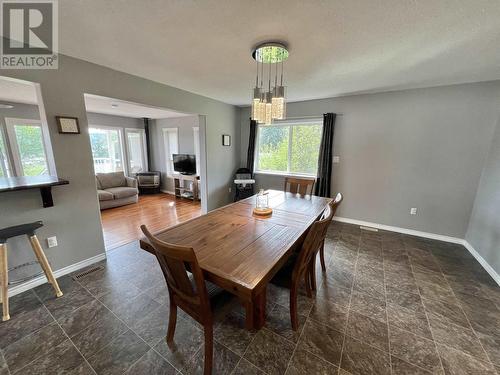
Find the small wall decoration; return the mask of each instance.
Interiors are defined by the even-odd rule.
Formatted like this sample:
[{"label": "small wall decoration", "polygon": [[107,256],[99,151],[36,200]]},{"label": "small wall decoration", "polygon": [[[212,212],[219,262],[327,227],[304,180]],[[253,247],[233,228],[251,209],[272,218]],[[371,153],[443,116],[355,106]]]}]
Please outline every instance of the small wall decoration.
[{"label": "small wall decoration", "polygon": [[78,118],[74,117],[60,116],[56,116],[56,120],[58,125],[58,130],[60,134],[80,134],[80,129],[79,127]]},{"label": "small wall decoration", "polygon": [[231,144],[231,136],[226,134],[223,134],[222,137],[222,145],[225,146],[230,146]]}]

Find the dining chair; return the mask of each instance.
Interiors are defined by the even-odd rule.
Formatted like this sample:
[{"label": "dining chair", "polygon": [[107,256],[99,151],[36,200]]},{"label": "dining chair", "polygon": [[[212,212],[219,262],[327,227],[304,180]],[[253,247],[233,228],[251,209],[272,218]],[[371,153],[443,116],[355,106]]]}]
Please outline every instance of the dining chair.
[{"label": "dining chair", "polygon": [[[343,199],[343,195],[341,193],[337,193],[335,200],[331,202],[330,206],[334,216],[338,207],[341,203]],[[323,240],[320,249],[319,254],[320,252],[320,261],[323,272],[326,272],[326,267],[324,257],[324,238]]]},{"label": "dining chair", "polygon": [[307,294],[310,299],[312,296],[312,289],[315,289],[315,268],[314,270],[316,255],[326,235],[328,227],[333,217],[332,205],[328,205],[321,218],[314,222],[308,232],[299,252],[293,254],[273,279],[273,283],[283,284],[287,284],[290,289],[290,313],[292,329],[297,331],[298,327],[297,303],[299,284],[304,279]]},{"label": "dining chair", "polygon": [[314,191],[315,178],[303,178],[289,177],[285,177],[284,190],[286,192],[290,192],[294,194],[307,195],[312,195]]},{"label": "dining chair", "polygon": [[177,307],[179,307],[192,317],[204,327],[205,348],[204,369],[204,375],[212,375],[213,351],[213,314],[211,301],[217,296],[225,292],[220,288],[205,280],[193,249],[189,247],[170,244],[160,240],[150,233],[145,225],[141,225],[141,229],[153,247],[167,284],[170,300],[170,310],[166,342],[172,348],[176,324],[177,312]]}]

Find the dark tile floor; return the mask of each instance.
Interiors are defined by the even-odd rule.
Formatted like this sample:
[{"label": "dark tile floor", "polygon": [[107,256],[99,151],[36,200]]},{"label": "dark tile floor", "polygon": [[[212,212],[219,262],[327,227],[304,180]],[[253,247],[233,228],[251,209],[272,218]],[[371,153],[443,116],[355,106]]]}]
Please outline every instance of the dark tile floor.
[{"label": "dark tile floor", "polygon": [[[215,333],[215,374],[500,374],[500,289],[462,246],[386,232],[367,232],[353,226],[333,223],[326,244],[328,270],[324,276],[318,265],[318,291],[313,299],[299,295],[300,330],[294,333],[290,327],[288,309],[288,291],[271,285],[268,290],[268,314],[266,327],[254,334],[245,330],[241,307],[235,301],[228,303],[218,315]],[[175,338],[176,350],[170,350],[165,343],[168,313],[168,293],[155,259],[133,243],[110,252],[102,270],[75,281],[69,275],[59,280],[65,295],[57,300],[47,284],[11,299],[11,320],[0,324],[0,374],[190,374],[203,372],[203,334],[198,325],[183,313],[178,320]]]}]

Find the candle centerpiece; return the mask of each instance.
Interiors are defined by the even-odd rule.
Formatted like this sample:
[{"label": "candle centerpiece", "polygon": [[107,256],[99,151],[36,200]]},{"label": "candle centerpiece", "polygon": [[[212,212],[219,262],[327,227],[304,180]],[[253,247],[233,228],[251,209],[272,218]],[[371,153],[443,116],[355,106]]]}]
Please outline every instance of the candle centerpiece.
[{"label": "candle centerpiece", "polygon": [[256,196],[256,200],[255,207],[252,212],[256,215],[263,216],[267,216],[272,214],[272,208],[269,207],[269,199],[268,192],[263,190],[264,189],[260,189],[259,193]]}]

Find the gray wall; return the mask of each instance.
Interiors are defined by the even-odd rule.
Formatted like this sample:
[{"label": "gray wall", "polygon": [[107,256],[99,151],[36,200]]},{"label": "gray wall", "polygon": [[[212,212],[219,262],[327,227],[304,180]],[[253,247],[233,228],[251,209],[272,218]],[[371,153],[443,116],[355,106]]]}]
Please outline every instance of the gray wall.
[{"label": "gray wall", "polygon": [[130,128],[139,128],[144,129],[144,124],[143,119],[127,117],[112,115],[95,113],[87,112],[87,120],[89,125],[97,125],[113,127]]},{"label": "gray wall", "polygon": [[162,128],[178,128],[179,153],[194,154],[194,144],[193,127],[199,127],[199,121],[198,116],[186,116],[186,117],[159,119],[155,120],[153,124],[151,133],[152,163],[153,170],[162,172],[162,176],[161,188],[166,191],[173,192],[174,188],[173,179],[167,177],[166,160],[163,144],[163,137]]},{"label": "gray wall", "polygon": [[[500,121],[499,119],[489,152],[488,158],[482,173],[469,225],[466,236],[466,239],[499,275],[500,273],[500,214],[499,210],[500,206]],[[498,106],[500,109],[500,101]]]},{"label": "gray wall", "polygon": [[[334,112],[343,114],[337,120],[334,145],[334,154],[340,156],[340,164],[334,164],[333,190],[344,192],[345,199],[338,212],[338,216],[461,238],[465,236],[482,168],[485,161],[499,112],[500,81],[492,82],[334,98],[292,103],[287,106],[287,116],[292,117],[321,115],[326,112]],[[249,108],[244,108],[241,113],[241,165],[245,165],[248,140],[248,126]],[[282,189],[283,177],[257,175],[257,187]],[[410,207],[418,207],[418,214],[414,216],[409,215]]]},{"label": "gray wall", "polygon": [[[231,194],[227,191],[239,162],[239,142],[229,148],[221,145],[220,134],[227,133],[239,139],[239,110],[233,106],[168,86],[66,56],[59,55],[59,70],[1,70],[0,75],[40,83],[58,175],[69,180],[70,185],[53,188],[54,208],[41,208],[40,192],[35,190],[4,193],[0,194],[0,228],[36,220],[44,220],[45,226],[40,231],[41,240],[53,234],[58,236],[59,246],[48,250],[47,255],[56,270],[102,253],[104,249],[88,133],[88,124],[83,93],[89,93],[154,106],[167,108],[186,113],[198,113],[206,115],[208,129],[206,138],[208,187],[208,208],[213,209],[231,201]],[[58,135],[55,115],[75,116],[79,118],[82,135]],[[23,246],[14,246],[10,254],[18,252],[29,252],[29,247],[23,242]]]}]

